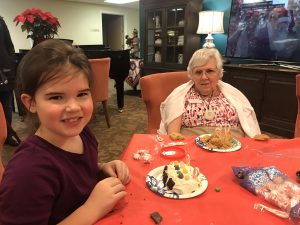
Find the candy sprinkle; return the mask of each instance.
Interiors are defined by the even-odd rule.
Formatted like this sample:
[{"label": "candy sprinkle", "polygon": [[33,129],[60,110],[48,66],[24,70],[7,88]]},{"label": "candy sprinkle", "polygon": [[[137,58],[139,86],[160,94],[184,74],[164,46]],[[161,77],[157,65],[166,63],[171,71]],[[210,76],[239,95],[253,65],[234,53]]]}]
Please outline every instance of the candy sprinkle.
[{"label": "candy sprinkle", "polygon": [[215,190],[216,192],[220,192],[222,190],[218,187],[216,187]]}]

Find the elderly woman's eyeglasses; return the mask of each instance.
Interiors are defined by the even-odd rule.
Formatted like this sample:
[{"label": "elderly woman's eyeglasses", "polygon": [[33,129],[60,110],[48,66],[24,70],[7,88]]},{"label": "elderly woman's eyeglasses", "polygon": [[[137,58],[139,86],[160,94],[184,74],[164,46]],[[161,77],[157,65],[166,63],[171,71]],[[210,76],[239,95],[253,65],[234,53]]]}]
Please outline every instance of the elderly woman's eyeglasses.
[{"label": "elderly woman's eyeglasses", "polygon": [[217,74],[217,70],[215,69],[208,69],[204,70],[196,69],[192,71],[193,75],[200,76],[202,76],[204,74],[208,77],[213,76]]}]

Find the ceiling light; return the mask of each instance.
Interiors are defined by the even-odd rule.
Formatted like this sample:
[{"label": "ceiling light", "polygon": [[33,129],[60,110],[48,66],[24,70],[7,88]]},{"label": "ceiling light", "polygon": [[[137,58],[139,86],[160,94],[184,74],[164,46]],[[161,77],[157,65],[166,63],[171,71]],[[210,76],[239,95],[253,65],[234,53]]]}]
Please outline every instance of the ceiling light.
[{"label": "ceiling light", "polygon": [[123,4],[135,2],[138,2],[140,0],[105,0],[104,2],[108,3],[119,4]]}]

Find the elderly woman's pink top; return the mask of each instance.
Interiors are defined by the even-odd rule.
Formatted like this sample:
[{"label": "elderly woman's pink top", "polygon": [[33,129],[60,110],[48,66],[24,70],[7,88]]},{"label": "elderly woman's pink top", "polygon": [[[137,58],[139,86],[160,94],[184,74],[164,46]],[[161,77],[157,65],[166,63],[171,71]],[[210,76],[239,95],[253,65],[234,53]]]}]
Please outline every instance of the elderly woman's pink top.
[{"label": "elderly woman's pink top", "polygon": [[[241,128],[237,112],[235,108],[224,96],[221,92],[218,96],[209,97],[205,98],[202,98],[199,93],[195,91],[193,86],[187,93],[185,97],[184,104],[185,111],[182,117],[182,126],[188,128],[200,126],[216,127],[221,126],[226,126],[230,125],[232,127],[237,128]],[[204,114],[209,107],[214,113],[215,117],[211,120],[205,119]]]}]

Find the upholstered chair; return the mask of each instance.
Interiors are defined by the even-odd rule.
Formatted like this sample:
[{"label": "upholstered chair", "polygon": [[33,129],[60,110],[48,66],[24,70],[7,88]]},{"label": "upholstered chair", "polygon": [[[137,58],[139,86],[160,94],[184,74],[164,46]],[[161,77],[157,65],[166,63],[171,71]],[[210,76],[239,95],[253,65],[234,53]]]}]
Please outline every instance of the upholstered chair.
[{"label": "upholstered chair", "polygon": [[4,169],[4,168],[2,160],[3,146],[6,139],[7,133],[6,121],[4,112],[1,102],[0,105],[0,183],[3,175]]},{"label": "upholstered chair", "polygon": [[109,81],[109,77],[110,63],[111,59],[109,58],[100,58],[98,59],[89,59],[93,75],[93,84],[92,89],[94,100],[96,103],[101,102],[103,106],[103,109],[106,121],[108,127],[110,127],[110,120],[107,106],[108,94],[109,88],[108,90]]},{"label": "upholstered chair", "polygon": [[300,137],[300,74],[296,75],[296,94],[298,105],[298,110],[296,119],[295,128],[295,137]]},{"label": "upholstered chair", "polygon": [[178,71],[174,72],[170,72],[153,74],[145,76],[140,79],[140,83],[142,98],[146,106],[148,117],[148,133],[157,133],[157,129],[159,129],[161,119],[160,110],[160,105],[173,90],[180,85],[188,81],[189,79],[186,71]]}]

